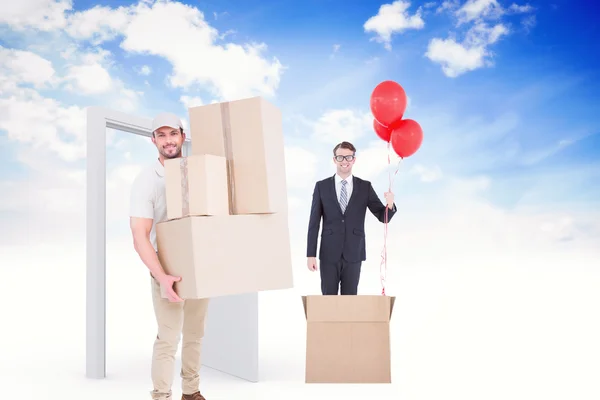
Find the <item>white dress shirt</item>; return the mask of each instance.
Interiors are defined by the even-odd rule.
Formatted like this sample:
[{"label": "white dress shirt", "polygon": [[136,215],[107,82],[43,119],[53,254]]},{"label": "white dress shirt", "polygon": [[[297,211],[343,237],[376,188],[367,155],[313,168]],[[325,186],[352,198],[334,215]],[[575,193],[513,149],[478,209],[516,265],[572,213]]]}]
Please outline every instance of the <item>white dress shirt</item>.
[{"label": "white dress shirt", "polygon": [[[352,193],[353,187],[353,175],[349,175],[345,180],[347,181],[346,186],[347,198],[349,202]],[[343,180],[337,173],[335,176],[335,186],[338,202],[340,202],[341,189],[342,185],[341,181]]]}]

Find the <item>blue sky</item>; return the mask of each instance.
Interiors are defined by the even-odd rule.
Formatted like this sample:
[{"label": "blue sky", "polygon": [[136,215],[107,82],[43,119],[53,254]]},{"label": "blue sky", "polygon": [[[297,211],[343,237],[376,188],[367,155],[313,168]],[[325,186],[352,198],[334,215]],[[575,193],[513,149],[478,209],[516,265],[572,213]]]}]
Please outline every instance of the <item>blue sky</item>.
[{"label": "blue sky", "polygon": [[[187,117],[184,96],[204,103],[262,94],[283,109],[290,195],[303,219],[313,181],[331,174],[330,150],[339,140],[348,139],[358,145],[360,157],[356,172],[373,181],[381,193],[386,189],[385,146],[370,129],[369,96],[376,84],[389,78],[403,85],[411,101],[405,117],[417,120],[423,127],[425,138],[421,150],[405,161],[396,182],[403,206],[410,207],[414,200],[424,208],[406,211],[427,213],[426,205],[443,194],[459,198],[466,193],[501,210],[536,209],[578,214],[582,210],[598,211],[600,136],[599,107],[600,71],[593,55],[600,50],[591,10],[584,2],[472,0],[403,3],[322,1],[282,1],[270,4],[255,1],[171,2],[96,2],[43,0],[31,11],[26,0],[22,8],[10,9],[0,21],[4,82],[29,91],[7,86],[0,94],[0,137],[3,171],[12,171],[4,185],[24,179],[47,182],[44,171],[55,167],[66,173],[81,174],[86,165],[83,150],[84,110],[88,105],[102,105],[147,117],[165,109]],[[109,142],[109,160],[116,171],[122,165],[142,165],[153,150],[124,137],[119,145]],[[39,57],[22,63],[19,49]],[[16,197],[1,208],[5,213],[21,201]],[[43,74],[42,62],[51,63],[53,73]],[[64,4],[65,13],[50,10],[57,4]],[[249,50],[261,42],[266,49]],[[149,75],[140,74],[141,67],[149,68]],[[216,37],[207,37],[208,25]],[[110,35],[97,42],[100,33]],[[94,6],[104,13],[94,15]],[[33,124],[31,115],[40,116]]]}]

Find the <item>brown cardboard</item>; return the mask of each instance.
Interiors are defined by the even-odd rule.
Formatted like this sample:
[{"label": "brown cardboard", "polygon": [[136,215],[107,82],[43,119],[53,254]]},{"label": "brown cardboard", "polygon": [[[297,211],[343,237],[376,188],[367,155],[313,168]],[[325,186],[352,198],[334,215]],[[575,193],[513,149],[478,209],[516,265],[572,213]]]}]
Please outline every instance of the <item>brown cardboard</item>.
[{"label": "brown cardboard", "polygon": [[181,218],[189,215],[210,216],[229,214],[226,158],[217,156],[205,154],[206,155],[195,155],[173,159],[166,159],[164,163],[165,171],[165,186],[167,213],[167,220]]},{"label": "brown cardboard", "polygon": [[230,201],[230,214],[261,214],[281,212],[287,212],[287,197],[284,146],[281,111],[276,107],[259,96],[246,99],[200,106],[189,108],[190,130],[192,145],[192,154],[211,154],[227,158]]},{"label": "brown cardboard", "polygon": [[390,321],[395,297],[376,295],[350,295],[326,296],[317,295],[302,297],[307,324],[307,337],[305,383],[391,383]]},{"label": "brown cardboard", "polygon": [[[205,298],[261,291],[293,288],[293,282],[290,244],[287,213],[252,215],[194,216],[158,223],[156,227],[158,252],[159,259],[166,273],[182,277],[181,281],[174,284],[175,290],[182,299]],[[163,291],[162,297],[167,297]]]}]

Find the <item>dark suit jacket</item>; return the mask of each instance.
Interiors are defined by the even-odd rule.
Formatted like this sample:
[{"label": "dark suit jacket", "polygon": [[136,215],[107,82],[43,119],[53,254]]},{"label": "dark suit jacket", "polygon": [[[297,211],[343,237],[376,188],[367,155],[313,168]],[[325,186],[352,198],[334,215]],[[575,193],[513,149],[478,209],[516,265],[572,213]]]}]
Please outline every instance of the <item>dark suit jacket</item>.
[{"label": "dark suit jacket", "polygon": [[[334,176],[316,182],[314,190],[308,228],[307,247],[307,257],[316,257],[319,230],[322,218],[323,224],[319,254],[320,261],[333,262],[338,262],[342,257],[349,262],[357,262],[366,260],[366,246],[364,225],[367,207],[379,221],[384,222],[386,205],[382,203],[370,182],[353,176],[353,190],[344,214],[342,213],[336,193]],[[388,220],[389,222],[397,210],[395,204],[392,209],[388,209]]]}]

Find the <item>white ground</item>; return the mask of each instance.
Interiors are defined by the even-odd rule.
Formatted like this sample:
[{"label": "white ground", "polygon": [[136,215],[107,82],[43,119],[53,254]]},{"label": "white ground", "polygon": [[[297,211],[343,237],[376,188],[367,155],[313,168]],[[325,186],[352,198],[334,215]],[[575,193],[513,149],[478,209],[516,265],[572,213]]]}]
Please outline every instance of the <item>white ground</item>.
[{"label": "white ground", "polygon": [[[393,383],[389,385],[311,385],[303,383],[305,322],[299,295],[318,292],[317,277],[305,270],[302,257],[295,268],[297,289],[261,294],[261,383],[249,383],[209,369],[203,371],[203,390],[208,400],[354,399],[467,400],[600,399],[600,393],[600,269],[594,259],[586,256],[544,254],[535,259],[520,259],[520,263],[496,259],[483,266],[470,261],[462,265],[429,266],[425,265],[398,265],[390,277],[390,294],[398,296],[392,324]],[[154,331],[146,274],[124,242],[120,247],[109,245],[108,276],[108,377],[102,381],[85,379],[85,262],[81,246],[74,244],[71,249],[15,248],[0,249],[2,256],[0,354],[1,399],[87,399],[147,399],[149,387],[149,361]],[[377,262],[372,262],[363,275],[362,293],[378,293]],[[59,250],[60,257],[49,257],[49,250]],[[176,373],[175,394],[179,396],[179,379]]]}]

